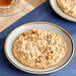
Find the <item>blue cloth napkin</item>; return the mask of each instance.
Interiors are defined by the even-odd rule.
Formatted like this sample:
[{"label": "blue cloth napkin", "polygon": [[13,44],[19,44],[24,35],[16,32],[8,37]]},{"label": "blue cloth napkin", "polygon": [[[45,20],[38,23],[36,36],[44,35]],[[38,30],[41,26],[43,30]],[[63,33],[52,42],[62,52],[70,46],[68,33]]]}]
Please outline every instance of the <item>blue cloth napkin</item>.
[{"label": "blue cloth napkin", "polygon": [[[17,27],[25,23],[37,21],[41,21],[50,22],[58,25],[62,27],[68,31],[72,37],[75,43],[76,46],[76,23],[68,21],[62,18],[55,13],[50,6],[48,1],[47,1],[40,6],[28,14],[26,15],[16,22],[9,27],[7,29],[0,33],[0,76],[36,76],[34,75],[36,74],[30,74],[17,69],[17,68],[14,67],[7,59],[4,53],[4,44],[5,40],[9,33]],[[67,66],[60,70],[56,72],[50,74],[40,75],[36,75],[37,76],[76,76],[76,51],[75,49],[75,53],[72,60],[71,61]]]}]

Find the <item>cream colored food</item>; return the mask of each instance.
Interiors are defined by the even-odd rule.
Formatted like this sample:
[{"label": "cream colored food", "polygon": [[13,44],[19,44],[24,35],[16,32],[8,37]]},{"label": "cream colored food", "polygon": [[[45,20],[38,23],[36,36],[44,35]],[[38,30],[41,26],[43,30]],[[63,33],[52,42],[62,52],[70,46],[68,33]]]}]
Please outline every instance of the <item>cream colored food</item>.
[{"label": "cream colored food", "polygon": [[76,17],[76,0],[57,0],[57,3],[59,7],[60,7],[62,11],[69,15],[73,17]]},{"label": "cream colored food", "polygon": [[67,46],[66,43],[60,35],[54,32],[47,30],[33,29],[35,30],[30,30],[26,32],[25,32],[18,36],[18,37],[15,41],[13,45],[13,54],[14,56],[19,62],[28,67],[41,69],[45,69],[53,66],[59,63],[66,54],[67,50]]}]

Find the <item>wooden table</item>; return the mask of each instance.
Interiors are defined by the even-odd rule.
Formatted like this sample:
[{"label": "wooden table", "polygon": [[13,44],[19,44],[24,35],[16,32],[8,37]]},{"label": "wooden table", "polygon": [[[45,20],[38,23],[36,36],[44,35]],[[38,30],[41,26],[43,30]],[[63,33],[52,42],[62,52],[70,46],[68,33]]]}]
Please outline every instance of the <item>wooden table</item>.
[{"label": "wooden table", "polygon": [[47,0],[30,0],[29,6],[28,6],[26,10],[17,15],[12,16],[8,17],[0,17],[0,33],[2,31],[12,24],[17,20],[21,18],[23,16],[31,11],[37,7],[41,4]]}]

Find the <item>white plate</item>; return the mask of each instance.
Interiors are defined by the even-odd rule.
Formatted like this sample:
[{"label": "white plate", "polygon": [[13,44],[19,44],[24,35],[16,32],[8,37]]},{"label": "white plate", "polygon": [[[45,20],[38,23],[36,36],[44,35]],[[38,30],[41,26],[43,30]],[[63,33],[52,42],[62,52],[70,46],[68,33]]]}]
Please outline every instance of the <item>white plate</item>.
[{"label": "white plate", "polygon": [[56,0],[49,0],[51,6],[56,13],[65,19],[75,22],[76,22],[76,18],[74,18],[66,14],[61,10],[57,4]]},{"label": "white plate", "polygon": [[[17,28],[9,34],[5,42],[5,53],[8,59],[14,66],[23,71],[30,72],[28,73],[42,74],[54,72],[60,69],[66,65],[68,62],[69,64],[69,62],[71,59],[73,55],[74,49],[73,41],[72,40],[68,33],[63,29],[60,27],[54,24],[49,23],[45,22],[31,22],[33,23],[28,23],[21,26]],[[66,42],[68,47],[68,51],[66,55],[62,60],[60,63],[55,66],[51,67],[52,68],[41,70],[43,69],[33,69],[25,66],[18,62],[14,57],[12,53],[12,47],[13,43],[18,36],[25,31],[30,30],[31,29],[43,29],[50,30],[56,32],[62,36]]]}]

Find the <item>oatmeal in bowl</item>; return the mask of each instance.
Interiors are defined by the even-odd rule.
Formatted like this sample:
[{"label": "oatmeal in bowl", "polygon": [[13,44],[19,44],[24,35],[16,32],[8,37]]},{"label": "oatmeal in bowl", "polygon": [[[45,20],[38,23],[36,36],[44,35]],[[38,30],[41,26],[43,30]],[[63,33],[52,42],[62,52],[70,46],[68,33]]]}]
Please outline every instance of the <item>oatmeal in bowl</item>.
[{"label": "oatmeal in bowl", "polygon": [[59,63],[66,54],[67,52],[67,45],[63,38],[58,34],[52,31],[46,30],[36,29],[32,29],[34,30],[29,30],[25,32],[24,32],[18,36],[13,45],[13,55],[15,58],[17,60],[22,64],[28,67],[34,68],[37,69],[46,69],[51,67]]},{"label": "oatmeal in bowl", "polygon": [[63,12],[67,14],[72,17],[76,18],[76,0],[56,0],[57,2],[57,4]]}]

